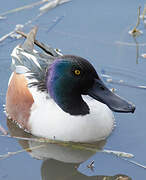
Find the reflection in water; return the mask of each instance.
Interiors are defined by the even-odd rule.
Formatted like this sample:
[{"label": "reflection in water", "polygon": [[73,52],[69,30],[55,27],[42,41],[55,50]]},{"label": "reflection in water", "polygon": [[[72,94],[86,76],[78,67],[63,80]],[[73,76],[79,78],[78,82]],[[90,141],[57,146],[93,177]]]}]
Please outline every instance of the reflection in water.
[{"label": "reflection in water", "polygon": [[136,37],[133,36],[134,42],[135,40],[136,48],[136,64],[138,64],[139,56],[139,44],[136,38]]},{"label": "reflection in water", "polygon": [[131,180],[131,178],[127,178],[129,177],[123,175],[109,176],[86,176],[77,171],[76,166],[77,166],[80,164],[68,163],[61,162],[54,160],[49,159],[44,161],[41,168],[42,180],[59,180],[63,179],[64,180]]},{"label": "reflection in water", "polygon": [[[56,144],[45,143],[33,141],[19,140],[19,144],[24,148],[22,149],[27,149],[26,151],[34,158],[43,160],[42,164],[41,169],[42,180],[61,180],[59,179],[68,180],[85,180],[89,179],[94,180],[132,180],[126,176],[122,175],[110,176],[87,176],[83,174],[80,173],[77,169],[80,164],[81,163],[85,161],[95,153],[95,152],[85,149],[78,148],[74,148],[67,146],[63,146]],[[7,125],[9,129],[11,136],[24,137],[32,138],[33,137],[32,135],[25,132],[21,129],[13,122],[11,120],[7,120]],[[107,141],[101,141],[94,144],[92,144],[92,147],[96,147],[96,151],[102,149],[106,142]],[[38,147],[39,148],[34,148],[34,147]],[[90,146],[91,147],[91,143]]]}]

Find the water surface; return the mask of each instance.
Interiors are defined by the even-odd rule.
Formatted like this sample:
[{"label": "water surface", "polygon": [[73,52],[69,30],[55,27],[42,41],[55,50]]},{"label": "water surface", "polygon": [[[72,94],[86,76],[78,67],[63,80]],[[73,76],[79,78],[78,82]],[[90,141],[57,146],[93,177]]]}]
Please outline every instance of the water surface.
[{"label": "water surface", "polygon": [[[117,93],[136,104],[136,110],[134,114],[119,114],[115,113],[116,123],[116,127],[112,134],[107,140],[104,147],[106,149],[121,151],[131,153],[135,156],[132,160],[136,161],[146,166],[145,150],[146,148],[146,140],[145,142],[146,133],[145,128],[146,124],[146,120],[145,116],[146,112],[146,89],[136,88],[136,86],[146,86],[146,60],[142,59],[140,55],[146,51],[146,47],[140,45],[146,42],[146,29],[142,20],[138,28],[143,31],[143,35],[135,39],[127,33],[135,25],[137,18],[137,9],[140,4],[144,8],[144,0],[127,1],[113,0],[108,1],[86,0],[73,0],[66,4],[59,6],[40,17],[36,18],[39,13],[38,6],[34,8],[17,12],[7,15],[7,19],[0,20],[0,37],[10,32],[15,28],[16,24],[26,24],[22,31],[28,32],[35,24],[39,27],[37,39],[49,44],[56,48],[60,48],[64,54],[73,54],[81,56],[88,59],[94,66],[109,88],[115,88]],[[20,180],[33,179],[76,179],[97,179],[97,176],[113,176],[117,174],[123,174],[128,176],[135,180],[146,179],[146,170],[129,162],[115,156],[102,153],[96,153],[86,160],[82,163],[76,162],[75,159],[81,158],[84,153],[80,153],[68,162],[62,162],[58,160],[38,160],[30,156],[30,152],[23,152],[0,161],[0,179],[11,180],[22,179]],[[14,47],[24,40],[19,40],[8,38],[0,44],[0,123],[7,129],[6,117],[3,112],[3,105],[5,102],[5,96],[8,80],[11,73],[10,67],[11,61],[10,55]],[[0,154],[4,154],[10,151],[17,151],[27,146],[18,142],[17,140],[0,137]],[[33,0],[23,1],[12,0],[14,1],[6,0],[1,2],[0,14],[10,9],[20,7],[37,1]],[[95,167],[93,172],[87,165],[94,160]],[[104,75],[108,75],[115,83],[108,83]],[[28,25],[27,23],[30,19],[34,21]],[[124,42],[133,44],[131,45],[124,45]],[[59,158],[63,158],[61,153]],[[74,168],[79,166],[78,170]]]}]

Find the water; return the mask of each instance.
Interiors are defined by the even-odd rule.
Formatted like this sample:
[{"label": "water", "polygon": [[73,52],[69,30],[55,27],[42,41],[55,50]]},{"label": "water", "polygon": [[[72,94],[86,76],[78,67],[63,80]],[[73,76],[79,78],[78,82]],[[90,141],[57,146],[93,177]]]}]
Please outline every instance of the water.
[{"label": "water", "polygon": [[[143,31],[143,35],[135,39],[127,33],[135,26],[137,18],[137,9],[140,4],[144,8],[144,0],[127,1],[113,0],[109,1],[85,0],[73,0],[70,2],[60,6],[37,18],[39,6],[7,15],[7,19],[0,20],[0,37],[12,31],[17,24],[28,24],[24,27],[23,31],[28,32],[34,25],[38,25],[39,29],[37,39],[49,44],[56,48],[60,48],[64,54],[73,54],[81,56],[90,60],[109,88],[115,88],[117,93],[136,104],[136,110],[134,114],[121,114],[115,113],[116,121],[116,127],[112,134],[107,140],[104,147],[106,149],[128,152],[134,154],[133,161],[146,165],[145,151],[146,147],[145,137],[146,137],[145,125],[146,125],[145,117],[146,97],[145,99],[146,89],[136,88],[136,86],[146,86],[145,72],[146,66],[146,60],[142,59],[140,55],[146,51],[146,47],[140,45],[146,42],[146,31],[142,20],[138,28]],[[43,153],[37,150],[33,153],[29,152],[22,152],[0,161],[0,180],[33,179],[80,179],[97,179],[97,176],[113,176],[117,174],[123,174],[128,176],[135,180],[146,179],[146,170],[143,168],[115,156],[102,153],[98,153],[91,155],[87,152],[73,152],[70,150],[59,149],[55,147],[49,147]],[[0,43],[0,123],[7,129],[8,129],[2,105],[5,103],[5,95],[7,87],[7,83],[11,72],[10,67],[11,60],[10,55],[14,47],[22,41],[9,38]],[[17,151],[22,149],[22,147],[34,146],[32,142],[27,143],[19,142],[16,140],[3,137],[0,137],[0,154],[5,154],[10,151]],[[33,0],[26,1],[6,0],[1,2],[0,14],[8,10],[28,4],[37,1]],[[106,78],[101,75],[105,74],[110,76],[115,83],[109,83]],[[94,159],[94,172],[86,166],[92,162]],[[37,160],[31,156],[39,157],[43,156],[44,160]],[[57,160],[50,159],[46,160],[46,156],[53,158],[53,155]],[[132,43],[132,46],[124,45],[123,42]],[[56,152],[57,157],[50,152]],[[26,23],[30,20],[34,20],[29,24]],[[11,124],[8,128],[14,128]],[[79,166],[78,171],[75,167]],[[120,84],[116,83],[120,81]]]}]

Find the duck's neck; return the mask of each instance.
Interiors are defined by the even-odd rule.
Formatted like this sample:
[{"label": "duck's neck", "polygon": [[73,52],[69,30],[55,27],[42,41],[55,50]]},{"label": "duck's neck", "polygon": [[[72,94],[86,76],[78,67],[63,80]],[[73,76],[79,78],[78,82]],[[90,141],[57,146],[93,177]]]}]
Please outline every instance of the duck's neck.
[{"label": "duck's neck", "polygon": [[82,99],[81,95],[71,94],[70,96],[64,95],[63,96],[60,92],[59,94],[54,97],[56,98],[53,98],[55,101],[59,106],[62,110],[72,115],[84,115],[89,114],[89,108],[85,101]]}]

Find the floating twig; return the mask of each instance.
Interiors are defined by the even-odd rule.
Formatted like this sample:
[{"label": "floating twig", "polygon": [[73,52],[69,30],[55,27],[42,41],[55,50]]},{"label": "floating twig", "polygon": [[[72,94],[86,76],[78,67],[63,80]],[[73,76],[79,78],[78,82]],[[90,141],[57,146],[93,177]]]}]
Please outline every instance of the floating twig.
[{"label": "floating twig", "polygon": [[2,134],[4,135],[0,135],[2,137],[12,138],[15,139],[29,141],[39,142],[42,143],[40,142],[45,143],[54,143],[54,144],[56,143],[52,140],[50,140],[43,138],[32,138],[28,137],[30,138],[26,137],[13,136],[6,134],[7,135]]},{"label": "floating twig", "polygon": [[135,27],[133,28],[135,29],[139,26],[140,22],[140,12],[141,6],[138,7],[137,18],[137,22]]},{"label": "floating twig", "polygon": [[44,138],[34,138],[22,137],[7,135],[0,135],[1,136],[11,138],[22,140],[31,141],[43,143],[46,143],[59,145],[65,147],[70,147],[74,149],[85,150],[92,152],[101,152],[111,154],[113,154],[119,157],[119,156],[124,157],[131,157],[132,155],[128,153],[116,151],[108,150],[103,150],[97,149],[97,148],[96,144],[85,143],[69,142],[64,141],[52,140]]},{"label": "floating twig", "polygon": [[129,31],[129,35],[130,34],[135,37],[138,36],[143,33],[143,32],[137,29],[138,25],[139,27],[140,21],[140,12],[141,6],[138,7],[137,17],[137,21],[136,25],[133,29]]},{"label": "floating twig", "polygon": [[[138,46],[134,43],[124,42],[120,41],[116,41],[115,44],[119,45],[130,46]],[[139,46],[143,46],[142,47],[146,46],[146,43],[139,43]]]},{"label": "floating twig", "polygon": [[74,149],[85,150],[92,152],[101,152],[111,154],[113,154],[117,156],[129,158],[133,157],[133,155],[132,154],[118,151],[107,150],[103,150],[97,149],[97,148],[96,144],[85,143],[69,142],[54,140],[52,140],[44,138],[34,138],[22,137],[7,135],[0,135],[1,136],[11,138],[17,139],[21,140],[32,141],[43,143],[46,143],[59,145],[65,147],[70,147]]},{"label": "floating twig", "polygon": [[18,8],[12,9],[1,14],[0,15],[1,16],[3,16],[13,13],[27,9],[29,9],[44,3],[49,1],[47,0],[42,0],[28,5],[23,6]]},{"label": "floating twig", "polygon": [[33,147],[29,148],[31,147],[23,149],[22,149],[18,151],[13,152],[9,152],[5,154],[1,155],[0,154],[0,159],[5,159],[11,156],[16,155],[23,152],[28,151],[30,151],[41,148],[47,146],[44,144],[42,145],[41,145]]},{"label": "floating twig", "polygon": [[133,154],[129,153],[122,152],[118,151],[108,150],[104,150],[101,152],[104,152],[108,154],[112,154],[118,156],[116,157],[121,157],[122,159],[127,161],[133,164],[143,168],[146,169],[146,166],[139,163],[133,160],[127,159],[128,158],[132,158],[135,156]]},{"label": "floating twig", "polygon": [[106,79],[106,82],[113,84],[121,85],[122,86],[126,86],[132,88],[141,89],[146,90],[146,86],[142,85],[138,85],[138,86],[130,84],[127,83],[122,80],[116,81],[111,78],[107,78],[109,79]]},{"label": "floating twig", "polygon": [[139,44],[135,36],[133,36],[134,42],[135,40],[136,48],[136,64],[138,64],[139,54]]},{"label": "floating twig", "polygon": [[55,0],[48,2],[48,3],[38,9],[42,12],[45,12],[50,10],[51,9],[55,8],[59,5],[64,4],[62,3],[66,3],[72,0]]},{"label": "floating twig", "polygon": [[144,19],[143,20],[143,22],[146,17],[145,15],[146,13],[146,4],[144,4],[144,9],[142,15],[140,15],[140,18]]},{"label": "floating twig", "polygon": [[[21,137],[6,135],[0,135],[1,136],[5,137],[18,139],[21,140],[33,141],[37,142],[41,142],[44,144],[30,148],[23,149],[15,152],[8,152],[7,154],[1,155],[0,154],[0,159],[4,159],[22,152],[29,151],[36,149],[41,148],[46,146],[46,143],[59,145],[65,147],[67,147],[80,150],[84,150],[96,153],[97,152],[105,153],[110,154],[112,154],[118,157],[123,159],[124,160],[129,161],[129,162],[134,164],[138,166],[146,169],[146,166],[143,165],[135,161],[126,159],[126,158],[130,158],[134,157],[134,155],[130,153],[123,152],[110,150],[105,150],[107,149],[101,150],[97,149],[96,144],[94,145],[87,143],[83,143],[65,142],[61,141],[53,140],[42,138],[33,138]],[[94,169],[94,161],[92,161],[87,167],[91,169],[91,170]]]},{"label": "floating twig", "polygon": [[143,168],[146,169],[146,165],[143,165],[135,161],[127,159],[123,159],[131,163]]},{"label": "floating twig", "polygon": [[14,33],[14,31],[13,31],[9,33],[0,38],[0,44],[2,42]]},{"label": "floating twig", "polygon": [[119,151],[107,150],[103,150],[101,151],[108,154],[112,154],[117,156],[120,157],[132,158],[135,156],[133,154]]},{"label": "floating twig", "polygon": [[9,37],[13,36],[14,33],[15,35],[15,31],[22,29],[24,26],[20,24],[17,24],[15,27],[15,29],[7,34],[0,38],[0,44],[2,42]]},{"label": "floating twig", "polygon": [[30,24],[34,21],[38,19],[39,17],[43,15],[43,13],[39,13],[36,17],[35,15],[35,18],[28,20],[26,23],[22,24],[17,24],[14,30],[0,38],[0,44],[2,42],[9,37],[18,39],[22,37],[23,36],[19,34],[18,36],[18,32],[16,35],[16,31],[19,31],[23,29],[25,25],[26,26]]},{"label": "floating twig", "polygon": [[7,134],[8,136],[8,132],[4,129],[2,125],[0,123],[0,130],[2,133],[2,134],[6,136]]}]

